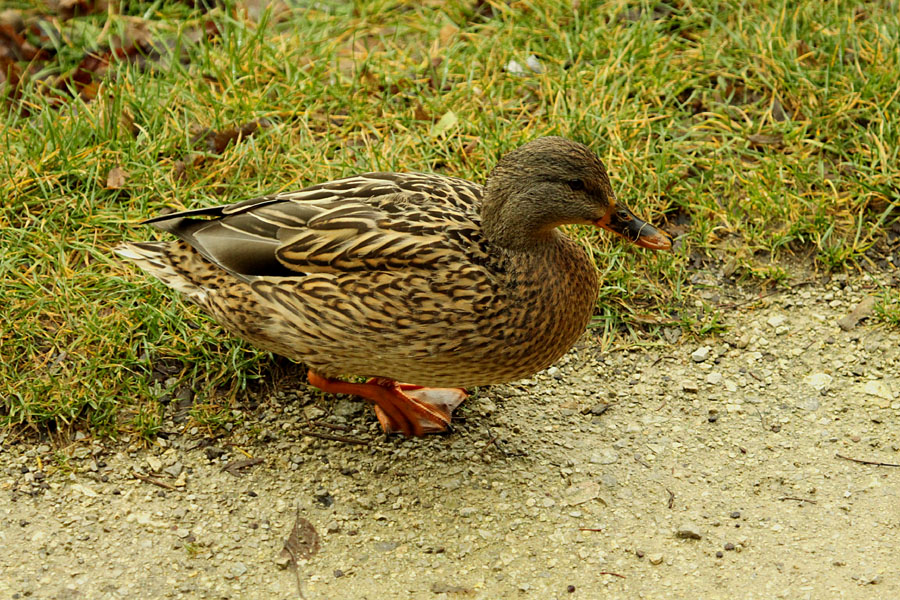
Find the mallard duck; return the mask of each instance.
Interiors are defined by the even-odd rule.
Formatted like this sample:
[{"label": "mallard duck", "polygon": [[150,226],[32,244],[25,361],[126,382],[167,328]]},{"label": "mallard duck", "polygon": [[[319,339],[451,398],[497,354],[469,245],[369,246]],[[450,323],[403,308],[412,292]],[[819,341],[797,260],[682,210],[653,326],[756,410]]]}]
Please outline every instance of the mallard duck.
[{"label": "mallard duck", "polygon": [[[328,393],[351,394],[372,401],[383,430],[408,436],[448,430],[453,409],[466,398],[466,388],[525,378],[557,361],[586,330],[599,291],[595,266],[580,246],[556,228],[564,224],[594,225],[609,230],[644,248],[670,249],[671,237],[636,217],[617,200],[602,161],[584,145],[559,137],[542,137],[502,156],[484,185],[437,174],[376,172],[345,178],[291,192],[251,199],[230,205],[184,211],[144,221],[179,238],[171,242],[128,242],[115,250],[202,307],[226,329],[254,345],[307,364],[309,383]],[[364,383],[342,381],[348,375],[371,377]]]}]

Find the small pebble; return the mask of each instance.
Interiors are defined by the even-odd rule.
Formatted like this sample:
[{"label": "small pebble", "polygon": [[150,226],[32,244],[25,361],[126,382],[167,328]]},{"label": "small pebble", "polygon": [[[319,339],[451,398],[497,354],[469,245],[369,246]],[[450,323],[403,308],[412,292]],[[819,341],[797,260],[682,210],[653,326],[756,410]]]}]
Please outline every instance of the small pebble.
[{"label": "small pebble", "polygon": [[777,314],[770,317],[767,321],[768,325],[773,328],[777,328],[783,325],[787,321],[785,316]]},{"label": "small pebble", "polygon": [[695,350],[691,355],[691,359],[695,362],[699,363],[705,361],[709,356],[712,348],[708,346],[702,346]]},{"label": "small pebble", "polygon": [[177,478],[181,474],[183,469],[183,465],[180,461],[176,461],[175,463],[167,467],[163,471],[167,474],[173,476],[171,477]]},{"label": "small pebble", "polygon": [[619,454],[613,450],[605,449],[592,454],[589,459],[589,462],[593,464],[602,464],[607,465],[616,463],[619,459]]},{"label": "small pebble", "polygon": [[682,539],[701,539],[702,535],[698,527],[692,523],[683,523],[675,532],[675,537]]},{"label": "small pebble", "polygon": [[227,452],[223,449],[216,446],[210,446],[206,448],[205,447],[204,451],[206,458],[211,461],[215,459],[219,458]]}]

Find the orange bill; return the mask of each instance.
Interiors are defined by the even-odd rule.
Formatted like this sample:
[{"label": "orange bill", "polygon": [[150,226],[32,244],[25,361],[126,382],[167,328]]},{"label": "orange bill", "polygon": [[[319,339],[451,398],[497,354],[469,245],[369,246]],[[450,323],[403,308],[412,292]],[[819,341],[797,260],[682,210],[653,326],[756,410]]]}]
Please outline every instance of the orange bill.
[{"label": "orange bill", "polygon": [[613,232],[627,239],[641,247],[656,250],[669,250],[672,246],[672,239],[669,234],[638,218],[627,208],[620,204],[604,219],[596,221],[595,225]]}]

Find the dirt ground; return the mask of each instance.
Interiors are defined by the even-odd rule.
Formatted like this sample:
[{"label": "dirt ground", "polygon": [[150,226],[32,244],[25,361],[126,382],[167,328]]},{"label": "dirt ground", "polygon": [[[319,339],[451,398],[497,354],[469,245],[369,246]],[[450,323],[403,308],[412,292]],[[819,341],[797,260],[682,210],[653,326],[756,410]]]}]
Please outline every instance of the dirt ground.
[{"label": "dirt ground", "polygon": [[[590,334],[556,366],[525,381],[480,390],[460,409],[454,434],[409,440],[379,435],[373,415],[362,402],[323,397],[304,388],[266,398],[229,434],[212,440],[173,413],[163,428],[169,434],[148,451],[138,440],[98,441],[85,437],[61,449],[0,439],[0,598],[298,598],[297,579],[280,554],[298,513],[319,533],[320,549],[298,567],[303,596],[308,599],[459,598],[900,598],[900,345],[897,330],[845,318],[876,289],[868,279],[834,278],[759,298],[741,290],[711,286],[705,296],[723,311],[727,333],[698,342],[668,331],[666,340],[643,347],[602,349]],[[222,466],[250,456],[262,460],[228,473]],[[333,441],[305,435],[308,430],[366,442]]]}]

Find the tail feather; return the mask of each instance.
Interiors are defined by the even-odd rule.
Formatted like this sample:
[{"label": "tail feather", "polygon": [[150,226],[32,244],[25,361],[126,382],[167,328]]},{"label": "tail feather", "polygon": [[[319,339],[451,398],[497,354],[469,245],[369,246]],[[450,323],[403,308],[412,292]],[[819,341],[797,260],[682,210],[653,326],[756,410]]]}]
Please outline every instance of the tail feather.
[{"label": "tail feather", "polygon": [[196,284],[174,267],[172,263],[168,242],[127,242],[113,249],[118,256],[134,262],[142,269],[159,279],[168,286],[186,295],[196,302],[203,304],[206,299],[207,294],[206,290]]}]

